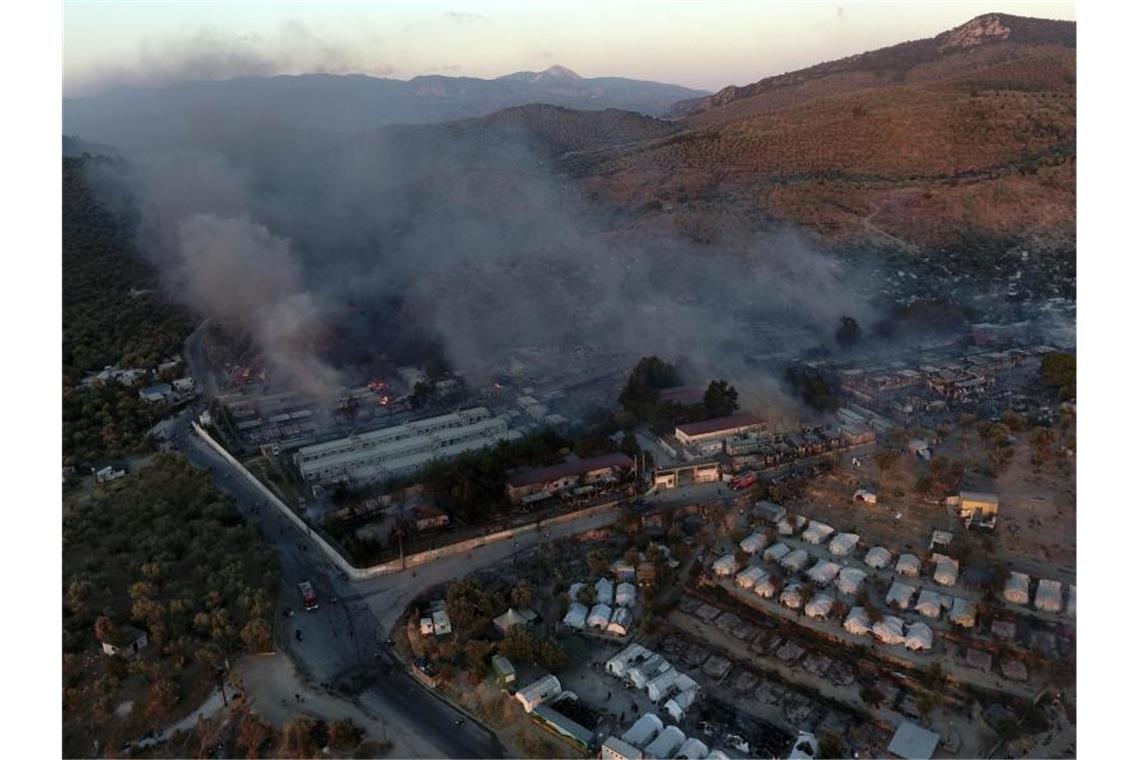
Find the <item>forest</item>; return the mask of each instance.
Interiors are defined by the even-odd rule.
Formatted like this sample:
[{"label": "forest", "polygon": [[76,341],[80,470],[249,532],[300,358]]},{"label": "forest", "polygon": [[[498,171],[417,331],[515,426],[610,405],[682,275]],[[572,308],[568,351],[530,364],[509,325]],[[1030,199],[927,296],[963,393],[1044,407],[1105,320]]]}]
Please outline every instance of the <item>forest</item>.
[{"label": "forest", "polygon": [[[95,737],[106,744],[139,738],[148,729],[183,716],[197,707],[216,683],[228,657],[272,650],[273,611],[279,582],[277,558],[256,527],[245,522],[232,502],[214,489],[207,476],[174,454],[157,454],[151,466],[65,503],[63,525],[63,700],[66,756],[86,755]],[[101,641],[114,641],[132,628],[147,632],[150,645],[132,658],[105,655],[100,648]],[[126,702],[134,702],[125,713],[115,710]]]},{"label": "forest", "polygon": [[136,452],[153,421],[150,407],[138,397],[138,389],[113,382],[102,388],[76,388],[85,373],[109,366],[152,369],[164,358],[178,354],[193,325],[188,313],[162,297],[156,272],[134,250],[135,219],[128,211],[115,211],[92,179],[100,170],[113,171],[117,159],[86,157],[63,160],[62,250],[63,358],[63,459],[65,465],[92,464]]}]

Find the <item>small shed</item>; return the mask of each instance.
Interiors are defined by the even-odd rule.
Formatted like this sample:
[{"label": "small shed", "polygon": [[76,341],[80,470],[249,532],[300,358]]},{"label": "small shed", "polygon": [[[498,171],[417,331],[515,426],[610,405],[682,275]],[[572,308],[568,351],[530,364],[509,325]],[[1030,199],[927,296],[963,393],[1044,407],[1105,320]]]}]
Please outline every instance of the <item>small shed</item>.
[{"label": "small shed", "polygon": [[117,628],[101,642],[102,651],[109,656],[115,656],[120,655],[127,658],[132,657],[143,649],[147,648],[149,642],[147,632],[129,625],[125,625]]}]

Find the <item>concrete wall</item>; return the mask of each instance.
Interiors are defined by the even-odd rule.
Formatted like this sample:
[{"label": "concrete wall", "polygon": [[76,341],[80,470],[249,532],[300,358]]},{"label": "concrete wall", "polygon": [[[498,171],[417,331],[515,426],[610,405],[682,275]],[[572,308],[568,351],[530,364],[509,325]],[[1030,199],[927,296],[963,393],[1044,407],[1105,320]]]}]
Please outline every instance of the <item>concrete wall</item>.
[{"label": "concrete wall", "polygon": [[[354,579],[362,580],[398,572],[404,567],[399,559],[363,568],[354,567],[332,546],[250,472],[194,421],[193,428],[198,435],[234,467],[265,496],[266,500],[307,534],[338,568]],[[442,558],[472,551],[483,546],[535,531],[539,526],[534,523],[528,524],[406,556],[405,561],[407,568],[413,568]],[[598,515],[617,508],[619,502],[611,501],[600,505],[550,518],[544,521],[543,525],[561,524]]]}]

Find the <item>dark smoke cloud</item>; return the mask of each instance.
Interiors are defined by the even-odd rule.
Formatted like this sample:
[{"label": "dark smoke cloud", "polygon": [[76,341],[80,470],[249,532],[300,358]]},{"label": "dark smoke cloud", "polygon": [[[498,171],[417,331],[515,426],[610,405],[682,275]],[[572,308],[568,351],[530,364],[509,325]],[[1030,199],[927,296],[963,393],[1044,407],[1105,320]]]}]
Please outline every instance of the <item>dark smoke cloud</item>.
[{"label": "dark smoke cloud", "polygon": [[754,234],[723,245],[700,245],[677,233],[666,215],[634,226],[582,196],[572,181],[559,173],[555,150],[528,129],[476,121],[430,127],[394,128],[344,135],[268,131],[216,146],[131,158],[130,185],[143,210],[141,246],[168,273],[173,288],[202,314],[215,314],[246,329],[276,371],[305,393],[328,398],[341,379],[326,357],[320,336],[335,332],[353,346],[387,350],[398,342],[439,344],[450,363],[476,383],[492,376],[517,349],[580,346],[609,349],[631,359],[652,353],[687,361],[698,381],[726,375],[735,381],[744,399],[764,408],[794,406],[777,388],[778,358],[830,340],[841,314],[869,323],[875,314],[858,292],[859,276],[793,230]]}]

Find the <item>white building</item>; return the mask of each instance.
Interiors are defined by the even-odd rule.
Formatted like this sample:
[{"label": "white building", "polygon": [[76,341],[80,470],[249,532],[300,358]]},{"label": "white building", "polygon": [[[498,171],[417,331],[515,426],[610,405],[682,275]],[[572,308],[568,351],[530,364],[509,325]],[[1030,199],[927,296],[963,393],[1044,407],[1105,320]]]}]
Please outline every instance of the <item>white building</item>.
[{"label": "white building", "polygon": [[761,432],[765,426],[764,421],[756,415],[744,413],[736,415],[676,426],[675,436],[683,445],[696,446],[703,444],[719,443],[733,436],[737,436],[752,432]]},{"label": "white building", "polygon": [[620,678],[625,675],[631,664],[643,659],[650,657],[653,653],[640,644],[635,643],[628,646],[616,655],[608,660],[606,664],[606,671],[612,675]]},{"label": "white building", "polygon": [[652,713],[645,713],[621,736],[622,741],[639,748],[645,748],[653,739],[660,732],[664,729],[664,725],[660,718]]},{"label": "white building", "polygon": [[685,735],[676,725],[669,725],[657,737],[644,748],[646,757],[661,759],[671,758],[685,740]]},{"label": "white building", "polygon": [[561,685],[557,677],[550,674],[517,691],[515,697],[523,706],[527,713],[533,712],[534,708],[562,693]]}]

